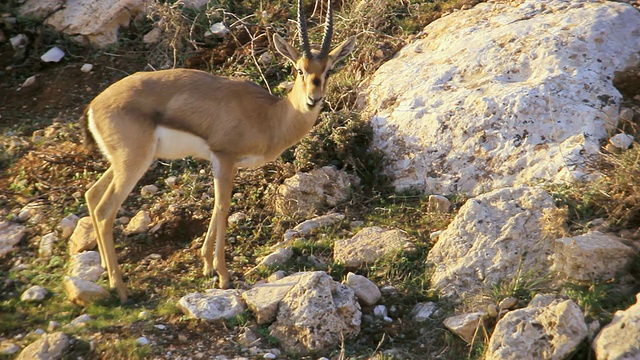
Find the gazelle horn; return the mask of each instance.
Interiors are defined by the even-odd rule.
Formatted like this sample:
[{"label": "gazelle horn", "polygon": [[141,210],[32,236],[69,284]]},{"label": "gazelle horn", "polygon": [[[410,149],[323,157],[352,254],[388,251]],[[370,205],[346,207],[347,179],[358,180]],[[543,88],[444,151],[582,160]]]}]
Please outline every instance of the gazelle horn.
[{"label": "gazelle horn", "polygon": [[298,0],[298,20],[299,34],[301,45],[301,50],[304,58],[310,59],[312,58],[311,49],[308,37],[306,22],[305,17],[302,11],[302,0]]},{"label": "gazelle horn", "polygon": [[320,52],[319,57],[326,57],[330,51],[331,41],[333,29],[333,22],[332,20],[333,16],[333,12],[331,4],[331,0],[327,0],[328,4],[325,25],[325,30],[322,43]]}]

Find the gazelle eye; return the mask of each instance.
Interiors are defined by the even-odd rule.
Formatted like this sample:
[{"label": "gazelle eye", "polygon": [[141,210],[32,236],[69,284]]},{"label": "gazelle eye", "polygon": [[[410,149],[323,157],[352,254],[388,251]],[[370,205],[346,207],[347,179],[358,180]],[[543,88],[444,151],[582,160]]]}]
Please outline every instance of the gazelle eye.
[{"label": "gazelle eye", "polygon": [[303,75],[303,71],[301,69],[297,69],[298,76],[299,75],[303,76],[301,75]]}]

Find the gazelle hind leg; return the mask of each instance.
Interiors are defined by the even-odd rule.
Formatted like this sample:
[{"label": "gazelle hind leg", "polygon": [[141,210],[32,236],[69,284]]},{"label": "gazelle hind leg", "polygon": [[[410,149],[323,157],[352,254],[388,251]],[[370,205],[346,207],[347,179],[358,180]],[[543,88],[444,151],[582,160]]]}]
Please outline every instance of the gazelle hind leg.
[{"label": "gazelle hind leg", "polygon": [[85,194],[85,198],[90,217],[92,221],[93,228],[97,238],[97,243],[101,261],[101,266],[106,269],[107,267],[107,260],[105,257],[104,241],[101,235],[97,230],[98,226],[97,220],[95,214],[95,209],[104,195],[113,178],[113,170],[111,166],[105,172]]},{"label": "gazelle hind leg", "polygon": [[96,231],[102,240],[102,249],[110,282],[110,286],[117,291],[120,301],[124,303],[128,298],[128,293],[118,264],[113,237],[113,226],[118,209],[146,171],[153,159],[153,152],[146,152],[147,156],[135,159],[134,157],[129,158],[125,166],[122,164],[112,166],[113,170],[112,178],[99,202],[95,207],[94,214],[96,225]]},{"label": "gazelle hind leg", "polygon": [[[214,172],[214,205],[212,216],[202,249],[202,254],[204,261],[204,271],[205,275],[209,275],[215,269],[219,277],[219,284],[220,288],[228,288],[230,284],[230,276],[226,267],[225,254],[225,241],[228,215],[233,187],[233,180],[236,172],[235,161],[228,159],[218,159],[212,161]],[[215,257],[213,242],[215,236]]]}]

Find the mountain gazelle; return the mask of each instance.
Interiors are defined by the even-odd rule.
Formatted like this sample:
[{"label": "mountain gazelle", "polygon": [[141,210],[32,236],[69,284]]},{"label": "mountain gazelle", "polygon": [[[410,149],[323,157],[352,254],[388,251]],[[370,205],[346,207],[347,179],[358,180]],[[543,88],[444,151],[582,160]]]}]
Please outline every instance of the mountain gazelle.
[{"label": "mountain gazelle", "polygon": [[286,97],[279,99],[257,85],[246,81],[217,76],[197,70],[179,69],[135,73],[113,84],[96,97],[88,106],[84,118],[87,146],[96,143],[111,165],[102,176],[85,194],[86,202],[96,233],[103,266],[107,269],[110,286],[116,290],[121,302],[128,300],[128,293],[118,265],[113,236],[113,227],[117,210],[155,159],[179,159],[189,156],[210,161],[213,169],[215,202],[212,216],[201,251],[205,275],[218,274],[220,288],[227,288],[231,281],[225,262],[225,236],[233,182],[238,167],[255,167],[276,159],[283,151],[295,144],[310,131],[319,115],[327,87],[328,73],[336,63],[351,53],[355,45],[355,37],[351,37],[333,49],[330,49],[333,28],[331,2],[328,2],[324,36],[319,52],[310,48],[305,17],[302,12],[302,0],[298,0],[298,23],[301,53],[276,33],[273,37],[276,50],[292,62],[297,72],[293,87]]}]

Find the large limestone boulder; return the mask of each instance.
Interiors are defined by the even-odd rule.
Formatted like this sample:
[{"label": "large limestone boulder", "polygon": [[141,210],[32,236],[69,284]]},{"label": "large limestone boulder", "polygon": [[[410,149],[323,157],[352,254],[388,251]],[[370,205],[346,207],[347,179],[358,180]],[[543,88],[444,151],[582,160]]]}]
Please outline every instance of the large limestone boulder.
[{"label": "large limestone boulder", "polygon": [[376,226],[365,228],[361,230],[351,238],[339,240],[334,243],[334,261],[339,262],[350,268],[357,268],[374,262],[378,259],[385,256],[403,251],[412,252],[416,250],[415,246],[411,241],[406,233],[398,229],[389,229]]},{"label": "large limestone boulder", "polygon": [[537,301],[535,297],[527,308],[520,309],[509,312],[497,323],[490,340],[487,360],[524,360],[551,359],[560,360],[568,358],[577,347],[587,336],[587,328],[582,311],[572,300],[554,300],[548,303],[543,295],[544,301]]},{"label": "large limestone boulder", "polygon": [[617,311],[614,316],[610,324],[604,327],[596,337],[593,342],[592,346],[596,353],[597,360],[614,360],[639,359],[640,357],[640,327],[640,293],[636,295],[637,303],[625,310]]},{"label": "large limestone boulder", "polygon": [[581,176],[579,166],[587,156],[597,154],[600,139],[607,138],[616,126],[621,95],[612,84],[615,70],[621,70],[639,60],[640,42],[640,13],[630,5],[610,1],[518,0],[483,2],[468,10],[459,11],[435,21],[425,27],[423,37],[406,46],[392,59],[379,68],[366,91],[366,112],[370,113],[374,132],[374,147],[382,150],[389,161],[387,169],[397,189],[415,189],[429,193],[443,194],[462,193],[475,195],[494,189],[545,180],[564,181]]},{"label": "large limestone boulder", "polygon": [[145,8],[145,0],[26,0],[18,9],[20,14],[27,17],[44,19],[46,25],[70,35],[79,35],[86,38],[91,43],[100,46],[105,46],[116,42],[119,28],[123,26],[128,26],[131,20],[137,15],[143,12]]},{"label": "large limestone boulder", "polygon": [[45,334],[39,339],[27,346],[18,356],[15,360],[30,360],[39,359],[56,360],[62,358],[64,351],[66,351],[69,346],[69,339],[63,332],[56,332],[51,334]]},{"label": "large limestone boulder", "polygon": [[573,237],[557,239],[552,269],[571,279],[581,281],[607,281],[626,269],[632,258],[637,252],[632,248],[623,244],[619,238],[613,235],[594,231],[586,234]]},{"label": "large limestone boulder", "polygon": [[495,284],[512,279],[515,274],[541,272],[547,271],[550,264],[548,256],[553,251],[553,240],[542,238],[540,221],[544,209],[554,209],[554,201],[546,191],[538,188],[518,187],[498,190],[468,200],[448,227],[438,236],[438,241],[428,255],[426,260],[436,268],[432,277],[432,286],[440,290],[443,295],[455,297],[466,296]]},{"label": "large limestone boulder", "polygon": [[0,258],[4,257],[7,254],[15,250],[15,245],[25,238],[27,233],[26,227],[7,221],[2,221],[0,224]]},{"label": "large limestone boulder", "polygon": [[307,216],[313,214],[319,209],[323,207],[334,207],[350,199],[352,187],[357,185],[361,181],[356,177],[338,169],[334,166],[326,166],[319,169],[313,170],[307,173],[298,173],[292,177],[285,180],[283,184],[278,187],[276,200],[275,202],[276,212],[289,216]]},{"label": "large limestone boulder", "polygon": [[329,275],[321,271],[304,273],[283,298],[279,306],[276,321],[269,327],[271,335],[279,339],[281,344],[286,351],[299,354],[316,353],[325,353],[336,348],[345,339],[351,338],[359,333],[361,321],[361,310],[353,291],[347,286],[334,281]]}]

